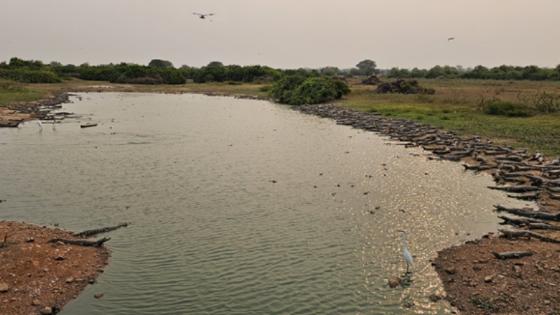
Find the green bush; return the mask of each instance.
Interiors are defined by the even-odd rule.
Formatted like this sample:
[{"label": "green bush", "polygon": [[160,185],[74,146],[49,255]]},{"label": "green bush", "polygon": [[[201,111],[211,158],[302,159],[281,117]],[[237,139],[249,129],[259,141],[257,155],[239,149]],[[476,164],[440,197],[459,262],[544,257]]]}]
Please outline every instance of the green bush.
[{"label": "green bush", "polygon": [[533,112],[531,108],[527,106],[522,104],[518,104],[510,102],[498,100],[491,100],[484,103],[482,107],[484,113],[491,115],[496,115],[514,117],[528,117],[533,115]]},{"label": "green bush", "polygon": [[345,82],[328,77],[307,77],[300,75],[287,75],[276,81],[273,85],[270,90],[271,97],[277,102],[291,105],[314,104],[323,103],[337,99],[339,99],[350,92],[350,90]]},{"label": "green bush", "polygon": [[58,83],[62,81],[60,77],[52,71],[42,70],[34,70],[23,68],[18,69],[0,69],[0,78],[3,78],[26,83]]}]

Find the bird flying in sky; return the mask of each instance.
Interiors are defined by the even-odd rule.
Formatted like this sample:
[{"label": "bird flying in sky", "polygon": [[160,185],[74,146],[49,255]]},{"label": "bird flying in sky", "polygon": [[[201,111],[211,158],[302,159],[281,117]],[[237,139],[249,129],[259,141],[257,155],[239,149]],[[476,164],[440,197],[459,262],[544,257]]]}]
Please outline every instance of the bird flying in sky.
[{"label": "bird flying in sky", "polygon": [[455,37],[450,37],[449,36],[448,41],[452,41],[455,40]]},{"label": "bird flying in sky", "polygon": [[193,12],[193,15],[197,16],[201,19],[206,19],[206,18],[214,15],[214,13],[207,13],[205,14]]}]

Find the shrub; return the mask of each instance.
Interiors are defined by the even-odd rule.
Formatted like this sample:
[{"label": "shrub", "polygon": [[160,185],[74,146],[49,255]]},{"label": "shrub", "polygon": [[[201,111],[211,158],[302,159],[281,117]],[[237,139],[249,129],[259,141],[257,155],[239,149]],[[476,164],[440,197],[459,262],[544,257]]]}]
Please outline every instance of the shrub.
[{"label": "shrub", "polygon": [[350,90],[345,82],[328,77],[307,77],[300,75],[287,75],[275,82],[271,88],[270,93],[273,99],[278,102],[292,105],[313,104],[317,104],[339,99],[350,92]]},{"label": "shrub", "polygon": [[514,117],[530,117],[533,113],[530,107],[522,104],[518,104],[500,100],[494,99],[485,102],[482,106],[483,112],[489,115],[496,115]]},{"label": "shrub", "polygon": [[41,70],[32,70],[24,68],[19,69],[0,69],[0,78],[3,78],[26,83],[57,83],[62,81],[60,77],[51,71]]},{"label": "shrub", "polygon": [[382,94],[390,93],[411,94],[435,94],[435,89],[421,87],[416,80],[395,80],[397,81],[383,83],[378,85],[376,92]]}]

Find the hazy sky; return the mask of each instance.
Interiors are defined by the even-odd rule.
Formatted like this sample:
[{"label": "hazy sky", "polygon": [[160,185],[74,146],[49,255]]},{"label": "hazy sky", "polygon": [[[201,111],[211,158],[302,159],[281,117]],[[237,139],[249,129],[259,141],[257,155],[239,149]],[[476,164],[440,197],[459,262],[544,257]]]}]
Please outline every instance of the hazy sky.
[{"label": "hazy sky", "polygon": [[[124,61],[146,63],[153,58],[168,59],[178,66],[183,64],[201,66],[215,59],[230,64],[265,64],[277,67],[317,67],[329,65],[349,68],[365,57],[375,60],[380,67],[428,67],[438,64],[473,66],[479,64],[491,66],[504,64],[554,66],[560,63],[560,0],[287,0],[0,0],[0,60],[6,60],[13,56],[67,63],[89,62],[93,64]],[[217,13],[212,19],[202,20],[192,15],[192,11]],[[447,42],[449,36],[457,37],[455,41]]]}]

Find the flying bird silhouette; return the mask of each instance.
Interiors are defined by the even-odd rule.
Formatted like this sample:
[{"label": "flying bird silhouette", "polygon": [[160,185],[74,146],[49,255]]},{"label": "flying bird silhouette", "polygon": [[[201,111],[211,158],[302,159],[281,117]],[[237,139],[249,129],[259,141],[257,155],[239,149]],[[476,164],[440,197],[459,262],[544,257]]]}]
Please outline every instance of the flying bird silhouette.
[{"label": "flying bird silhouette", "polygon": [[455,40],[455,37],[450,37],[449,36],[448,41],[452,41]]},{"label": "flying bird silhouette", "polygon": [[197,16],[201,19],[206,19],[206,18],[214,15],[214,13],[210,13],[204,14],[193,12],[193,15]]}]

